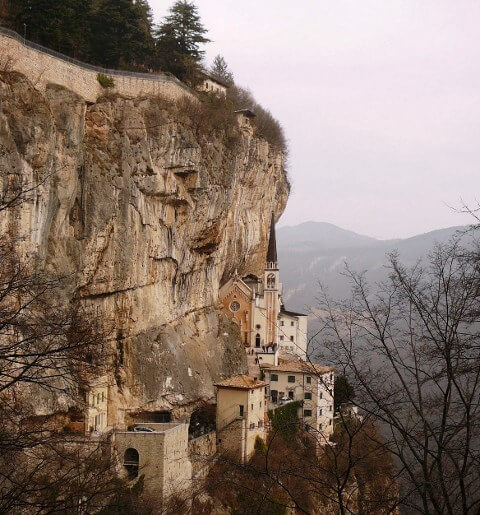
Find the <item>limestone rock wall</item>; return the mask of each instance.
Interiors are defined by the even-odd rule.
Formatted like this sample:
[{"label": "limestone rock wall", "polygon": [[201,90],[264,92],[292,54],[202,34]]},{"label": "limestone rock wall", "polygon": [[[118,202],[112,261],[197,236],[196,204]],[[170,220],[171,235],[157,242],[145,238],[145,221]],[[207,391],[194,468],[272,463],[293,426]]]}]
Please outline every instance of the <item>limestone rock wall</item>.
[{"label": "limestone rock wall", "polygon": [[0,75],[0,169],[17,172],[26,184],[40,184],[21,207],[2,216],[0,227],[20,238],[25,255],[32,254],[46,270],[72,278],[66,296],[76,298],[94,308],[114,328],[111,341],[114,356],[110,372],[114,400],[109,422],[121,426],[132,412],[171,409],[179,416],[201,399],[212,398],[214,381],[223,376],[246,371],[246,361],[236,326],[221,318],[216,308],[219,287],[236,269],[243,274],[261,272],[266,252],[268,227],[272,210],[279,216],[287,202],[288,190],[281,153],[272,150],[266,142],[236,128],[228,137],[220,130],[204,134],[201,124],[167,100],[150,97],[104,97],[92,104],[67,89],[50,84],[39,90],[22,75],[3,71]]}]

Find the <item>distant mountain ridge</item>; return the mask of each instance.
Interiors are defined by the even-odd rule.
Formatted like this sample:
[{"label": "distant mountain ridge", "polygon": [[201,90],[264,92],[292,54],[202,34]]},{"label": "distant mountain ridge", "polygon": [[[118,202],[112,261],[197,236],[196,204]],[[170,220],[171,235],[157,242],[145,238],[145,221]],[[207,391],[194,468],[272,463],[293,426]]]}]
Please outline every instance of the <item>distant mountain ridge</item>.
[{"label": "distant mountain ridge", "polygon": [[321,283],[328,289],[330,295],[335,298],[343,298],[349,296],[350,286],[347,278],[341,275],[347,262],[354,271],[367,271],[367,276],[371,282],[381,281],[386,275],[387,254],[397,249],[401,259],[406,265],[412,265],[428,254],[436,242],[441,243],[448,241],[456,232],[466,227],[458,226],[436,230],[404,239],[381,240],[338,227],[331,223],[309,221],[295,226],[282,227],[277,230],[277,241],[281,276],[284,287],[284,299],[289,309],[306,310],[315,306]]}]

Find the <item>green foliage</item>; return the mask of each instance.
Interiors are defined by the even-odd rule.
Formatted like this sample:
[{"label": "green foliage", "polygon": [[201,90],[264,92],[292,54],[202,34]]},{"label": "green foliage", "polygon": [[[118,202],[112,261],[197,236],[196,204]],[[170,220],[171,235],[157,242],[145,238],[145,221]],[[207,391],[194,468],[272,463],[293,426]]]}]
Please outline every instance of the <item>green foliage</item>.
[{"label": "green foliage", "polygon": [[202,97],[202,103],[193,101],[185,97],[180,100],[176,104],[179,114],[184,115],[193,125],[198,138],[210,138],[214,136],[222,139],[226,148],[233,151],[240,140],[240,136],[232,104],[227,100],[212,94],[207,94]]},{"label": "green foliage", "polygon": [[268,449],[266,444],[264,440],[259,436],[257,435],[256,440],[255,438],[255,443],[254,447],[256,451],[262,453],[262,454],[266,454]]},{"label": "green foliage", "polygon": [[225,60],[222,55],[217,55],[215,58],[213,63],[210,69],[210,74],[217,79],[224,82],[229,86],[233,86],[234,80],[233,73],[229,69],[227,64]]},{"label": "green foliage", "polygon": [[130,0],[99,0],[97,6],[92,12],[91,33],[96,36],[91,40],[91,52],[93,60],[104,67],[140,69],[148,67],[153,55],[154,44],[151,32],[152,24],[152,17],[150,9],[146,0],[138,0],[134,3]]},{"label": "green foliage", "polygon": [[202,24],[197,9],[194,4],[185,0],[177,0],[169,10],[169,14],[158,27],[155,33],[157,48],[157,63],[162,70],[171,72],[181,79],[193,85],[199,80],[200,62],[205,52],[199,46],[211,41],[205,37],[207,31]]},{"label": "green foliage", "polygon": [[232,509],[232,515],[254,514],[253,513],[260,515],[284,515],[286,512],[285,503],[286,499],[273,499],[265,498],[261,495],[255,492],[249,491],[244,489],[240,489],[237,495],[238,510],[237,507]]},{"label": "green foliage", "polygon": [[299,426],[298,411],[302,404],[298,401],[285,404],[275,410],[270,410],[268,414],[273,430],[279,433],[285,441],[289,441],[294,437],[298,430]]},{"label": "green foliage", "polygon": [[154,55],[154,42],[152,34],[152,15],[147,0],[69,0],[18,0],[9,4],[4,22],[9,27],[26,36],[30,40],[70,56],[106,67],[123,67],[128,69],[143,70],[151,68]]},{"label": "green foliage", "polygon": [[97,79],[100,84],[103,88],[113,88],[115,84],[114,85],[114,80],[113,78],[102,73],[98,73],[97,75]]},{"label": "green foliage", "polygon": [[342,404],[349,402],[355,397],[355,392],[353,386],[349,382],[346,376],[340,375],[335,378],[334,389],[334,408],[336,412]]}]

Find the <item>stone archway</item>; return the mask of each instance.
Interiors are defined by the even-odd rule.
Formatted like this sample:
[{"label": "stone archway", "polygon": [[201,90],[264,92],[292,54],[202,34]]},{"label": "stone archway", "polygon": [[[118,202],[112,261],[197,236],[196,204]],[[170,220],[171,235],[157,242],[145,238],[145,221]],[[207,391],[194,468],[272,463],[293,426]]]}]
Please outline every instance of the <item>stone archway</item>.
[{"label": "stone archway", "polygon": [[139,466],[139,454],[137,450],[133,448],[127,448],[124,454],[124,462],[123,464],[127,471],[129,479],[136,478],[138,476]]}]

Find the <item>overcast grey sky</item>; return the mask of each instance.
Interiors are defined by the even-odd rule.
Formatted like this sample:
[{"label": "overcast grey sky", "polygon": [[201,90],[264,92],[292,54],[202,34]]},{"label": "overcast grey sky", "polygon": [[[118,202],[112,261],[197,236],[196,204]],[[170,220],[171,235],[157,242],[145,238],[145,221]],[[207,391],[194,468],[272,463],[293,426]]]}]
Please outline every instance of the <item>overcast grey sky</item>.
[{"label": "overcast grey sky", "polygon": [[[310,220],[330,222],[358,232],[382,238],[403,237],[439,228],[471,222],[468,216],[454,213],[448,206],[458,206],[461,198],[470,203],[479,198],[480,184],[480,2],[476,0],[230,0],[196,0],[197,5],[212,42],[206,46],[208,63],[218,53],[223,54],[235,75],[236,82],[251,89],[255,95],[283,124],[290,143],[289,171],[293,182],[293,191],[280,225],[291,225]],[[157,21],[165,14],[172,1],[150,0]]]}]

